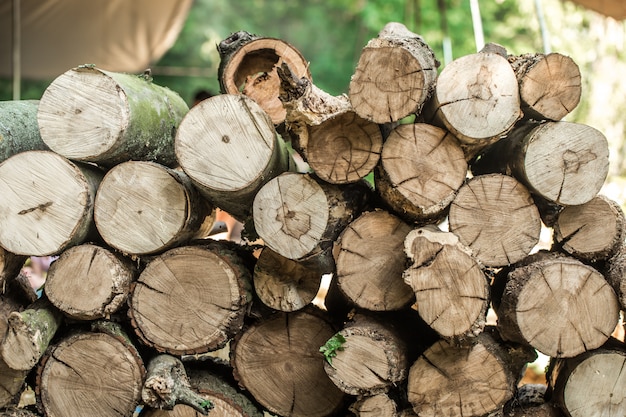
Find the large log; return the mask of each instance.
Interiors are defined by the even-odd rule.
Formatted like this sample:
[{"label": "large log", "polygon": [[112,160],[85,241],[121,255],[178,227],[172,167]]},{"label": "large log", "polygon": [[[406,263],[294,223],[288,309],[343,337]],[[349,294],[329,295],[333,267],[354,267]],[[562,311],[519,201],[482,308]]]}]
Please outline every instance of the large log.
[{"label": "large log", "polygon": [[143,343],[159,351],[177,355],[203,353],[221,348],[242,328],[245,315],[251,301],[251,271],[241,256],[224,243],[217,241],[201,245],[183,246],[171,249],[156,257],[147,264],[132,287],[129,299],[129,315],[136,332]]},{"label": "large log", "polygon": [[133,255],[141,255],[161,253],[170,248],[188,243],[191,239],[205,237],[209,234],[207,227],[212,227],[214,216],[212,207],[201,195],[184,172],[168,168],[155,162],[129,161],[117,165],[109,170],[101,181],[94,204],[94,221],[100,235],[108,245],[126,254]]},{"label": "large log", "polygon": [[498,327],[503,339],[532,346],[540,352],[552,357],[572,357],[601,346],[609,339],[619,320],[619,304],[616,294],[602,275],[595,269],[574,258],[554,252],[542,251],[528,257],[522,262],[509,268],[502,269],[495,277],[493,290],[494,307],[498,317]]},{"label": "large log", "polygon": [[286,417],[321,417],[331,415],[340,410],[344,403],[345,394],[332,383],[324,371],[323,357],[317,350],[336,332],[326,319],[305,310],[292,313],[278,313],[246,329],[235,339],[235,343],[231,346],[231,360],[235,375],[240,385],[251,393],[257,401],[271,412]]},{"label": "large log", "polygon": [[94,234],[93,207],[97,188],[102,178],[102,171],[93,166],[71,161],[51,151],[27,151],[15,155],[0,164],[0,177],[4,178],[0,185],[0,193],[3,197],[0,201],[0,244],[10,252],[23,255],[44,256],[60,254],[66,248],[82,243]]},{"label": "large log", "polygon": [[175,144],[176,155],[181,167],[199,190],[208,200],[244,223],[251,215],[252,201],[260,188],[274,177],[290,169],[296,170],[284,141],[277,135],[272,122],[266,112],[250,98],[240,94],[225,94],[208,98],[192,108],[182,121],[176,135]]},{"label": "large log", "polygon": [[108,318],[126,305],[130,290],[131,283],[137,275],[137,269],[134,263],[129,259],[107,247],[90,243],[86,243],[65,250],[56,261],[52,263],[46,277],[45,288],[45,293],[49,301],[53,304],[67,316],[77,320],[91,320],[103,318]]},{"label": "large log", "polygon": [[418,114],[433,92],[437,78],[437,69],[439,65],[434,53],[422,37],[410,31],[401,23],[393,22],[385,25],[376,38],[370,40],[361,52],[356,68],[349,85],[349,97],[356,113],[361,117],[379,124],[395,122],[411,114]]},{"label": "large log", "polygon": [[519,261],[526,257],[539,241],[541,229],[541,221],[539,213],[528,190],[515,178],[501,174],[478,175],[470,179],[459,190],[450,207],[449,214],[449,230],[459,236],[460,241],[471,249],[474,256],[485,266],[498,267],[509,265]]},{"label": "large log", "polygon": [[276,71],[283,63],[289,66],[298,78],[305,77],[310,80],[309,64],[298,50],[284,40],[267,37],[261,37],[244,31],[240,31],[230,35],[219,43],[220,64],[218,70],[218,79],[222,93],[235,94],[241,92],[256,101],[269,116],[274,124],[278,125],[284,122],[286,113],[279,98],[280,88],[280,80]]},{"label": "large log", "polygon": [[449,206],[466,178],[468,166],[464,158],[464,154],[458,143],[451,134],[444,130],[428,124],[418,123],[401,125],[393,129],[384,143],[380,162],[375,171],[375,182],[377,193],[386,204],[399,216],[409,222],[422,224],[439,222],[446,216]]},{"label": "large log", "polygon": [[174,150],[174,136],[181,120],[188,110],[187,104],[177,93],[153,83],[149,74],[137,75],[106,71],[91,65],[84,65],[67,71],[59,76],[48,86],[40,101],[37,118],[42,139],[52,150],[70,159],[97,163],[101,165],[111,166],[129,160],[142,160],[153,161],[168,166],[176,165]]},{"label": "large log", "polygon": [[39,102],[38,100],[16,100],[14,101],[0,101],[0,162],[1,162],[18,153],[34,150],[47,150],[49,149],[43,141],[39,132],[39,127],[37,123],[37,113]]},{"label": "large log", "polygon": [[402,249],[405,238],[412,228],[399,218],[382,209],[363,213],[349,224],[336,241],[333,249],[336,268],[337,286],[351,304],[364,309],[376,311],[398,310],[409,306],[414,300],[413,290],[402,280],[406,259]]}]

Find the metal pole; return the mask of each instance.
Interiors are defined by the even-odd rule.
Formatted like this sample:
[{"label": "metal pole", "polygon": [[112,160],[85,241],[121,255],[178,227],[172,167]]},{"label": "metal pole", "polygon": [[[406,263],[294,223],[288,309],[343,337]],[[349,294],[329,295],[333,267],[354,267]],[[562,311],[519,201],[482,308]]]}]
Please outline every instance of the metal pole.
[{"label": "metal pole", "polygon": [[539,23],[541,33],[544,52],[545,54],[549,54],[551,51],[550,39],[542,9],[541,0],[535,0],[535,7]]},{"label": "metal pole", "polygon": [[478,0],[470,0],[470,5],[474,34],[475,42],[477,51],[483,50],[484,44],[484,36]]},{"label": "metal pole", "polygon": [[13,81],[12,85],[13,93],[13,100],[20,100],[21,96],[21,13],[20,6],[21,0],[13,0],[13,20],[12,65]]}]

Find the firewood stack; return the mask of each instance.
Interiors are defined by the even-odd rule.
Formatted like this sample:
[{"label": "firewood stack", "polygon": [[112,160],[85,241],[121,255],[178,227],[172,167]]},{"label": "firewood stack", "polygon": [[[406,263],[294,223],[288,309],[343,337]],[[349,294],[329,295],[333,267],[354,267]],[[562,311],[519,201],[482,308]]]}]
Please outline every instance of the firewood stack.
[{"label": "firewood stack", "polygon": [[[73,68],[53,81],[39,101],[0,103],[0,284],[0,415],[91,416],[261,416],[265,412],[284,417],[363,416],[622,416],[626,414],[626,346],[614,334],[626,302],[625,217],[617,203],[599,194],[608,174],[608,143],[603,134],[592,127],[562,120],[579,103],[582,79],[574,61],[558,53],[511,56],[497,44],[456,60],[442,69],[428,43],[399,23],[390,23],[364,47],[346,94],[334,97],[315,86],[303,56],[285,41],[238,32],[219,43],[221,93],[190,109],[176,93],[152,83],[148,73],[138,76],[108,72],[90,65]],[[246,240],[240,245],[211,238],[216,206],[244,222]],[[40,298],[25,283],[24,263],[29,256],[55,256]],[[525,368],[539,352],[551,358],[546,385],[520,385]],[[29,386],[36,394],[34,407],[15,408]],[[553,232],[552,243],[539,247],[542,226]],[[221,348],[229,352],[229,360],[220,359]],[[498,322],[487,322],[490,309]]]}]

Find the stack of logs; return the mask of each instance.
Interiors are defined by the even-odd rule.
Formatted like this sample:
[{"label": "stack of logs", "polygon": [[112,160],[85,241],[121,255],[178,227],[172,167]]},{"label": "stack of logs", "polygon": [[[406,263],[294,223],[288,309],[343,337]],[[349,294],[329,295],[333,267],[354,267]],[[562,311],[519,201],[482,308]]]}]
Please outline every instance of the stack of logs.
[{"label": "stack of logs", "polygon": [[[398,23],[390,23],[364,47],[346,95],[333,96],[315,87],[303,56],[285,41],[238,32],[219,43],[221,93],[189,109],[176,93],[152,83],[148,73],[139,76],[110,72],[88,65],[71,69],[52,82],[39,101],[0,102],[0,287],[0,416],[189,416],[204,415],[256,417],[268,412],[282,417],[365,416],[622,416],[626,414],[626,347],[615,335],[626,300],[625,219],[619,204],[599,194],[608,172],[608,140],[592,127],[562,120],[580,102],[580,70],[570,58],[557,53],[511,56],[498,44],[455,60],[442,69],[427,42]],[[244,222],[246,239],[240,244],[214,239],[216,207]],[[49,269],[41,297],[31,290],[24,265],[32,257],[58,256]],[[520,384],[524,369],[539,352],[550,357],[545,384]],[[553,232],[550,245],[539,246],[541,229]],[[34,406],[23,406],[29,387],[35,392]],[[315,301],[321,287],[325,293],[322,304]],[[492,310],[498,322],[486,320]]]}]

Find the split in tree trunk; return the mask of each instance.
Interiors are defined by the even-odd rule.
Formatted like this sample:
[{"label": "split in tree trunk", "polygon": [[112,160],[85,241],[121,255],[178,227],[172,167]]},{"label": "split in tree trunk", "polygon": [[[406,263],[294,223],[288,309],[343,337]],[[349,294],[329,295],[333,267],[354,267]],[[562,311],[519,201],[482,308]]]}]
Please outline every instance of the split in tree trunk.
[{"label": "split in tree trunk", "polygon": [[339,410],[344,404],[345,394],[332,383],[324,371],[323,357],[317,350],[336,332],[326,319],[305,310],[292,313],[278,313],[244,330],[237,338],[232,346],[231,359],[235,375],[240,385],[251,393],[257,401],[271,412],[286,417],[321,417],[330,415]]},{"label": "split in tree trunk", "polygon": [[8,328],[0,347],[0,353],[5,363],[14,370],[29,371],[38,363],[63,320],[62,314],[45,297],[36,301],[25,310],[20,312],[14,311],[8,315]]},{"label": "split in tree trunk", "polygon": [[289,169],[290,165],[290,157],[285,143],[277,134],[271,121],[263,109],[251,99],[243,95],[226,94],[208,98],[192,108],[182,121],[177,133],[175,143],[176,154],[181,167],[208,200],[243,222],[251,216],[251,208],[254,197],[260,188],[273,178]]},{"label": "split in tree trunk", "polygon": [[233,34],[219,43],[218,50],[221,59],[218,71],[218,79],[222,93],[236,94],[241,92],[256,101],[269,116],[275,125],[279,125],[285,121],[286,112],[279,98],[280,90],[280,80],[276,71],[283,63],[289,66],[298,78],[305,77],[310,80],[309,64],[297,49],[288,43],[279,39],[262,37],[241,31]]},{"label": "split in tree trunk", "polygon": [[500,271],[494,280],[494,305],[498,318],[498,327],[503,339],[526,344],[551,357],[571,357],[599,347],[607,341],[618,323],[619,315],[618,300],[612,288],[597,270],[571,257],[557,253],[541,251],[526,258],[523,262]]},{"label": "split in tree trunk", "polygon": [[174,355],[203,353],[221,348],[242,328],[245,315],[251,300],[251,271],[244,264],[240,256],[218,240],[205,245],[183,246],[172,249],[160,255],[149,262],[132,287],[129,302],[129,314],[134,328],[142,342],[161,352],[166,352]]},{"label": "split in tree trunk", "polygon": [[41,98],[37,117],[43,141],[54,151],[72,160],[92,162],[108,166],[131,160],[153,161],[168,166],[173,166],[177,164],[174,152],[174,135],[181,120],[188,110],[188,106],[180,96],[167,88],[153,84],[149,75],[136,75],[104,71],[89,64],[69,70],[55,79],[48,87]]},{"label": "split in tree trunk", "polygon": [[410,31],[401,23],[393,22],[387,24],[379,33],[377,38],[371,39],[361,52],[356,69],[349,86],[349,97],[356,113],[363,118],[379,124],[397,121],[411,114],[419,114],[424,104],[433,93],[437,77],[438,62],[432,49],[427,45],[422,37]]},{"label": "split in tree trunk", "polygon": [[17,100],[13,101],[0,101],[0,162],[1,162],[16,154],[27,151],[38,150],[48,150],[48,148],[41,138],[37,121],[38,100]]},{"label": "split in tree trunk", "polygon": [[570,57],[557,53],[548,54],[526,54],[519,56],[508,55],[508,60],[515,72],[519,85],[519,90],[522,107],[525,117],[540,120],[544,119],[558,121],[571,112],[579,103],[582,89],[581,84],[581,75],[577,64]]},{"label": "split in tree trunk", "polygon": [[90,243],[86,243],[65,250],[56,261],[52,263],[48,272],[45,285],[45,294],[52,303],[67,316],[79,320],[91,320],[109,317],[126,305],[131,284],[137,273],[136,268],[130,260],[105,247]]},{"label": "split in tree trunk", "polygon": [[513,70],[505,57],[495,52],[480,52],[458,58],[446,65],[438,77],[433,98],[424,113],[425,121],[447,128],[460,142],[468,161],[487,146],[499,141],[501,137],[511,130],[522,115],[520,104],[518,84]]},{"label": "split in tree trunk", "polygon": [[469,247],[476,258],[485,266],[496,267],[509,265],[519,261],[526,257],[539,241],[541,229],[541,221],[539,213],[528,190],[514,178],[503,174],[492,174],[473,177],[460,188],[449,210],[449,230],[458,235],[461,242]]},{"label": "split in tree trunk", "polygon": [[400,125],[394,129],[384,143],[381,160],[375,172],[375,181],[377,192],[385,203],[396,213],[407,221],[424,224],[438,222],[445,217],[450,204],[466,178],[468,166],[464,158],[463,152],[454,137],[444,130],[424,123]]},{"label": "split in tree trunk", "polygon": [[205,218],[212,215],[212,207],[200,194],[184,172],[178,171],[153,162],[129,161],[117,165],[108,171],[99,186],[94,206],[94,221],[101,236],[110,246],[126,254],[137,255],[160,253],[167,249],[185,244],[195,237],[204,237],[210,232],[201,228],[213,222],[205,222]]},{"label": "split in tree trunk", "polygon": [[588,202],[580,205],[564,207],[559,213],[553,226],[555,246],[575,257],[584,261],[594,261],[605,260],[616,254],[624,243],[626,232],[626,219],[622,210],[618,203],[604,196],[598,195]]},{"label": "split in tree trunk", "polygon": [[0,176],[4,179],[0,185],[0,193],[3,197],[0,203],[0,218],[4,219],[0,232],[0,244],[9,251],[17,254],[37,256],[55,255],[70,247],[84,242],[95,230],[93,222],[93,205],[97,188],[102,178],[103,172],[90,165],[72,162],[62,156],[50,151],[27,151],[13,156],[0,164]]},{"label": "split in tree trunk", "polygon": [[505,173],[513,176],[528,187],[530,191],[552,202],[563,206],[584,204],[596,196],[603,185],[608,173],[609,165],[609,152],[607,139],[601,132],[587,125],[560,121],[543,123],[529,122],[518,126],[504,139],[489,147],[471,167],[475,175],[496,172]]},{"label": "split in tree trunk", "polygon": [[349,224],[337,240],[333,249],[336,267],[336,279],[339,288],[351,303],[361,308],[377,311],[398,310],[409,306],[414,300],[413,290],[402,280],[406,259],[402,250],[405,238],[412,228],[399,218],[383,210],[365,212]]},{"label": "split in tree trunk", "polygon": [[472,255],[470,249],[463,245],[455,234],[439,230],[434,226],[412,230],[405,239],[405,253],[413,263],[404,273],[404,280],[415,292],[418,313],[428,325],[444,338],[462,340],[468,337],[475,337],[483,331],[490,300],[489,282],[480,265]]}]

